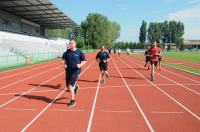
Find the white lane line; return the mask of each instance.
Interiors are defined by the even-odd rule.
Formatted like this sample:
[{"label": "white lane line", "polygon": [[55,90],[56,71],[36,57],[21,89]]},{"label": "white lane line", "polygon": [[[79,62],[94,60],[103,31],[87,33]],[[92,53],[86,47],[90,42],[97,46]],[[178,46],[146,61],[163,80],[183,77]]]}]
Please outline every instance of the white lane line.
[{"label": "white lane line", "polygon": [[187,77],[176,73],[174,72],[172,72],[164,68],[161,69],[164,70],[175,75],[189,80],[200,84],[200,82],[198,81]]},{"label": "white lane line", "polygon": [[97,98],[99,92],[100,82],[101,78],[101,74],[100,73],[99,80],[97,86],[95,95],[93,104],[92,109],[90,115],[90,116],[87,128],[87,132],[90,132],[91,130],[92,123],[95,109]]},{"label": "white lane line", "polygon": [[123,110],[101,110],[101,112],[116,113],[130,113],[134,111],[128,110],[124,111],[126,110],[122,111]]},{"label": "white lane line", "polygon": [[50,61],[47,62],[39,63],[28,66],[17,68],[16,69],[12,69],[5,71],[1,71],[0,73],[4,73],[13,71],[18,70],[29,67],[37,66],[38,65],[42,65],[48,63],[50,63],[57,60],[54,60],[52,61],[48,62]]},{"label": "white lane line", "polygon": [[[178,101],[170,95],[164,91],[155,84],[147,79],[141,74],[136,70],[135,69],[131,69],[138,74],[147,81],[160,91],[172,100],[181,107],[189,113],[198,120],[200,120],[200,117],[195,114],[190,110]],[[120,59],[120,61],[128,66],[128,67],[133,68],[133,67],[129,65]]]},{"label": "white lane line", "polygon": [[153,111],[150,113],[155,114],[183,114],[185,112],[163,112]]},{"label": "white lane line", "polygon": [[121,77],[129,92],[131,96],[134,101],[140,112],[148,127],[151,132],[154,132],[154,130],[152,126],[144,113],[139,104],[137,100],[130,89],[130,88],[127,84],[121,73],[114,60],[112,59],[113,62],[115,66]]},{"label": "white lane line", "polygon": [[54,109],[51,111],[60,112],[85,112],[85,110],[81,109],[68,110],[64,109]]},{"label": "white lane line", "polygon": [[157,75],[166,79],[169,81],[173,82],[174,84],[178,84],[177,85],[182,87],[198,95],[200,95],[200,93],[187,87],[188,86],[185,86],[171,79],[167,78],[167,77],[157,73],[156,71],[155,74],[157,74]]},{"label": "white lane line", "polygon": [[[35,93],[48,92],[59,91],[57,90],[37,90],[39,91],[35,90],[37,91],[30,91],[30,93]],[[6,96],[10,95],[23,94],[25,92],[19,92],[17,93],[12,93],[4,94],[0,94],[0,96]]]},{"label": "white lane line", "polygon": [[7,76],[0,78],[0,80],[7,79],[7,78],[19,75],[26,73],[30,73],[29,72],[33,71],[44,68],[45,67],[46,67],[57,64],[59,63],[52,63],[54,64],[46,65],[45,65],[41,67],[33,69],[27,71],[21,72]]},{"label": "white lane line", "polygon": [[5,108],[3,109],[14,111],[36,111],[38,109],[28,109],[16,108]]},{"label": "white lane line", "polygon": [[63,91],[58,94],[45,108],[37,115],[35,116],[33,120],[30,120],[32,121],[28,123],[21,131],[21,132],[25,132],[29,126],[30,127],[43,113],[57,100],[65,91],[64,89]]},{"label": "white lane line", "polygon": [[[161,69],[164,70],[168,72],[181,77],[192,81],[198,83],[200,83],[199,81],[195,80],[185,76],[178,74],[174,72],[172,72],[164,68]],[[136,56],[137,60],[138,61],[143,63],[143,61],[142,61],[138,58]],[[170,68],[176,69],[180,71],[181,69],[173,67]],[[185,71],[183,72],[188,72],[191,73],[189,71]],[[171,67],[169,66],[167,65],[167,67]],[[193,72],[192,74],[194,74]],[[164,65],[164,64],[163,63],[163,65]],[[166,66],[166,65],[165,64],[165,66]],[[183,71],[183,70],[182,69],[182,71]],[[196,75],[196,74],[195,73],[195,75]]]},{"label": "white lane line", "polygon": [[[37,90],[29,92],[32,93],[37,93],[48,92],[52,92],[62,90],[64,89],[58,89],[56,90],[38,90],[37,92]],[[120,86],[106,86],[100,87],[100,89],[113,88],[122,88],[127,86],[122,86],[122,85]],[[15,93],[4,93],[0,94],[0,96],[5,96],[18,94],[22,94],[25,92],[19,92]],[[148,84],[144,85],[127,85],[130,87],[145,87],[152,86],[151,84]],[[80,90],[85,90],[94,89],[95,91],[96,87],[81,87],[80,85]],[[175,86],[178,84],[155,84],[158,86]],[[199,86],[200,84],[183,84],[181,85],[195,86]]]},{"label": "white lane line", "polygon": [[57,67],[50,69],[46,71],[40,73],[29,77],[15,82],[8,85],[6,85],[2,87],[0,87],[0,90],[5,88],[19,83],[25,81],[34,77],[36,77],[43,74],[53,70],[57,69]]},{"label": "white lane line", "polygon": [[[157,74],[157,75],[162,77],[168,80],[169,81],[173,82],[173,83],[178,85],[186,89],[186,90],[190,90],[189,91],[198,95],[200,95],[200,93],[196,91],[191,89],[192,88],[188,88],[188,87],[181,84],[176,81],[173,80],[168,78],[167,77],[160,74],[156,72],[154,73]],[[124,58],[133,64],[137,65],[141,67],[144,67],[134,62],[129,60],[127,57],[122,57]]]},{"label": "white lane line", "polygon": [[22,94],[21,94],[18,96],[8,101],[1,105],[0,104],[0,108],[16,100],[26,94],[29,93],[42,85],[45,84],[50,81],[56,78],[64,73],[64,72],[61,73],[53,77],[39,85],[34,87],[31,89],[27,91]]},{"label": "white lane line", "polygon": [[[34,117],[21,131],[21,132],[25,132],[39,117],[54,103],[65,91],[64,89],[63,91],[62,91],[48,104],[43,110],[39,112],[39,114]],[[84,69],[84,70],[79,76],[79,77],[85,73],[89,68],[89,66],[90,68],[92,64],[94,64],[95,61],[93,61],[93,63],[92,63],[86,67],[86,69]]]}]

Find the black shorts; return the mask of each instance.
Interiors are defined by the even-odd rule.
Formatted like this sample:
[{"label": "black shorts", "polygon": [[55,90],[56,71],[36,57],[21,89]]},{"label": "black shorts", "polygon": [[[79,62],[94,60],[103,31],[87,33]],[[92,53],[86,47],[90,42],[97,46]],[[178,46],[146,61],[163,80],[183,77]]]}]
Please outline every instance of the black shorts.
[{"label": "black shorts", "polygon": [[108,63],[106,62],[101,61],[99,64],[100,71],[107,71]]},{"label": "black shorts", "polygon": [[66,71],[66,85],[69,86],[69,85],[74,86],[76,82],[81,71],[80,69],[76,70],[68,69]]},{"label": "black shorts", "polygon": [[146,62],[150,61],[150,57],[146,57]]},{"label": "black shorts", "polygon": [[151,60],[150,62],[152,66],[154,63],[154,66],[157,66],[158,62],[159,61],[153,61]]},{"label": "black shorts", "polygon": [[162,61],[162,57],[158,57],[158,61]]}]

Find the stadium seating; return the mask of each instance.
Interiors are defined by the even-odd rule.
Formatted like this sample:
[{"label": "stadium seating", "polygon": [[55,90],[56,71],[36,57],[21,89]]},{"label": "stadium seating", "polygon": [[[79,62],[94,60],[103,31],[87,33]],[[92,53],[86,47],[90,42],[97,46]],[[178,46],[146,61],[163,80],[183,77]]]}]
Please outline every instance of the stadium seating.
[{"label": "stadium seating", "polygon": [[[6,32],[0,31],[0,67],[14,65],[18,64],[22,64],[27,63],[27,59],[32,59],[30,60],[34,62],[41,61],[51,59],[58,57],[60,57],[66,49],[66,45],[68,41],[69,40],[63,39],[49,39],[36,37],[19,34]],[[20,63],[19,61],[20,59]]]}]

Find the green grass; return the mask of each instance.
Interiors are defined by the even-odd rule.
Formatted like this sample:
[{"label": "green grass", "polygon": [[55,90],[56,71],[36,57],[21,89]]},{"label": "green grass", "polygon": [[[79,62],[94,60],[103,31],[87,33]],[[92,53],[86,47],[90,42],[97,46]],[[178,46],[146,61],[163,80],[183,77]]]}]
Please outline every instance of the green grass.
[{"label": "green grass", "polygon": [[163,56],[167,58],[171,58],[179,60],[185,60],[195,62],[200,62],[200,53],[193,53],[189,52],[191,53],[185,52],[164,52],[164,55]]},{"label": "green grass", "polygon": [[193,68],[185,66],[179,65],[174,64],[166,62],[163,62],[164,65],[176,68],[187,71],[198,74],[200,74],[200,70],[198,69]]}]

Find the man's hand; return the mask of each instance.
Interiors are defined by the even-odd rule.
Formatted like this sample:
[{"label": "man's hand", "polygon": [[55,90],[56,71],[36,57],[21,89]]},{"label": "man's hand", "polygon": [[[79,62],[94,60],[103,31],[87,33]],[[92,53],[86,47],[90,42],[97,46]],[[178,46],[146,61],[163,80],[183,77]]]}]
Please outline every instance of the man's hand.
[{"label": "man's hand", "polygon": [[77,67],[80,68],[82,67],[82,64],[77,64]]},{"label": "man's hand", "polygon": [[64,69],[68,68],[67,67],[66,63],[64,66]]}]

